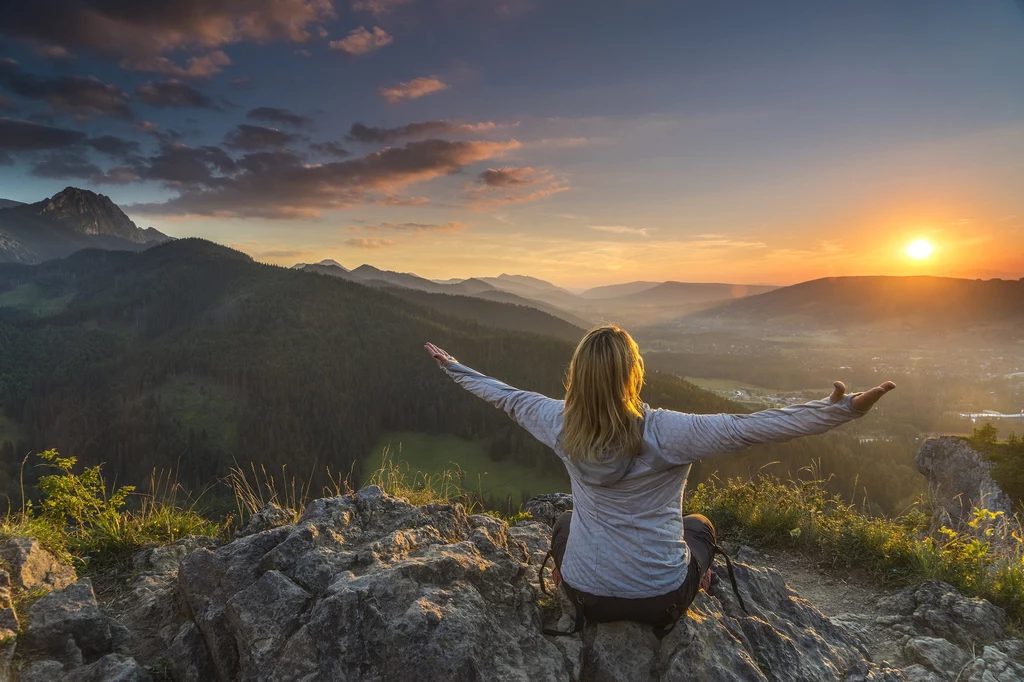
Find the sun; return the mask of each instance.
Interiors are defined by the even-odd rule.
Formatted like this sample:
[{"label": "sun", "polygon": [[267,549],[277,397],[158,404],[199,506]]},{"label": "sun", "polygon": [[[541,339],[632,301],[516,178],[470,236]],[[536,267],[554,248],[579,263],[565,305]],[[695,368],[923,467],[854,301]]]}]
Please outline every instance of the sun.
[{"label": "sun", "polygon": [[905,251],[907,256],[915,260],[922,260],[928,258],[932,253],[934,248],[931,242],[926,239],[919,239],[912,242],[906,246]]}]

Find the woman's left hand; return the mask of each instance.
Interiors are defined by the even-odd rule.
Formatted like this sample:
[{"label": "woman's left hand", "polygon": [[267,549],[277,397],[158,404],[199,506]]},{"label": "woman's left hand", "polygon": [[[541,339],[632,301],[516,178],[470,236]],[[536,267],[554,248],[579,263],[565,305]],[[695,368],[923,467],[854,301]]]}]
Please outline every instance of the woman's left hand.
[{"label": "woman's left hand", "polygon": [[[890,381],[885,381],[879,386],[867,391],[852,395],[852,405],[856,410],[866,412],[884,395],[896,387],[894,382]],[[834,383],[834,391],[829,399],[834,403],[843,398],[846,392],[845,384],[839,380]]]},{"label": "woman's left hand", "polygon": [[423,346],[427,351],[435,360],[439,366],[444,367],[448,364],[457,362],[455,358],[445,351],[432,343],[428,342]]}]

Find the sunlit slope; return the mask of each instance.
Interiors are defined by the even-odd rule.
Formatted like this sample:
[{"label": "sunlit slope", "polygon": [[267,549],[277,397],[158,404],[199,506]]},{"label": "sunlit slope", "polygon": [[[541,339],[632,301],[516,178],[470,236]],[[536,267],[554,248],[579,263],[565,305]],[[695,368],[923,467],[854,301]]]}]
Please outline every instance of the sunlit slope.
[{"label": "sunlit slope", "polygon": [[720,304],[686,317],[687,322],[726,325],[774,325],[784,332],[787,327],[813,329],[885,326],[909,330],[946,329],[968,325],[1003,326],[1021,324],[1024,320],[1024,280],[976,280],[923,276],[900,277],[877,276],[873,277],[843,277],[819,279]]}]

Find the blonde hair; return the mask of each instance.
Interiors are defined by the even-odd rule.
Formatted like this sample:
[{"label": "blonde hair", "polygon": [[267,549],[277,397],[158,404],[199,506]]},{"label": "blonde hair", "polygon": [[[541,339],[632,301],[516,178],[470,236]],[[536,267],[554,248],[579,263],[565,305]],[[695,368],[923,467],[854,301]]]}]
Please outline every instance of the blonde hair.
[{"label": "blonde hair", "polygon": [[605,325],[591,330],[581,340],[575,351],[566,376],[563,430],[561,448],[570,459],[577,462],[593,462],[605,459],[610,452],[621,457],[631,457],[640,453],[642,438],[640,421],[644,415],[640,393],[644,378],[644,365],[637,344],[627,332],[613,325]]}]

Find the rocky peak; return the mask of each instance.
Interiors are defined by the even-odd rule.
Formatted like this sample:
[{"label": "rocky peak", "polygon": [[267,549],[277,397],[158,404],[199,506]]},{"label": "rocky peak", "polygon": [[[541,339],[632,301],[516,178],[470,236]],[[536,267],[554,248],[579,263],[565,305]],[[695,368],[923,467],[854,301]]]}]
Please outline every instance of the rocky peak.
[{"label": "rocky peak", "polygon": [[154,239],[153,235],[147,236],[108,196],[73,187],[68,187],[59,193],[34,205],[39,216],[82,234],[115,236],[136,243],[143,243]]}]

